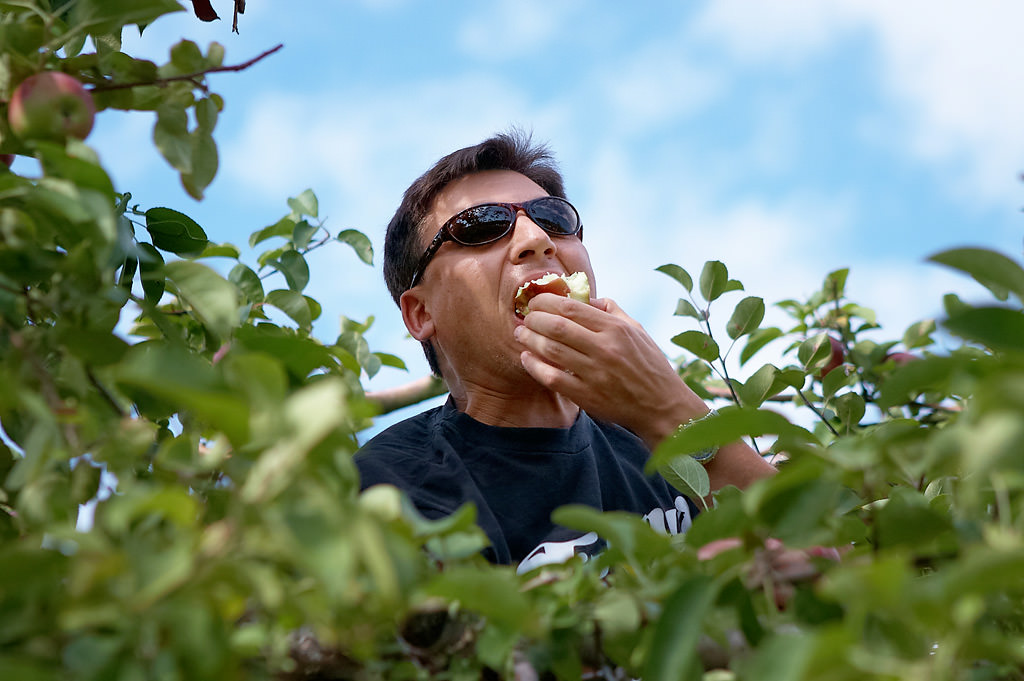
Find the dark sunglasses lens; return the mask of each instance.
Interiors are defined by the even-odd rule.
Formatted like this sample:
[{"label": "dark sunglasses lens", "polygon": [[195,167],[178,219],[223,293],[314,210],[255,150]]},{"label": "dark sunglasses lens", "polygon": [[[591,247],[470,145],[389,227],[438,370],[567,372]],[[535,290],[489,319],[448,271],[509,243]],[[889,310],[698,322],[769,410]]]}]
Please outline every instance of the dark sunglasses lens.
[{"label": "dark sunglasses lens", "polygon": [[492,205],[484,205],[467,209],[453,217],[448,223],[449,233],[457,242],[468,245],[482,244],[497,240],[509,231],[513,216],[510,210],[502,206]]},{"label": "dark sunglasses lens", "polygon": [[579,229],[580,225],[579,217],[572,205],[565,201],[550,197],[545,197],[527,203],[527,211],[532,220],[546,231],[552,234],[565,235],[575,234]]}]

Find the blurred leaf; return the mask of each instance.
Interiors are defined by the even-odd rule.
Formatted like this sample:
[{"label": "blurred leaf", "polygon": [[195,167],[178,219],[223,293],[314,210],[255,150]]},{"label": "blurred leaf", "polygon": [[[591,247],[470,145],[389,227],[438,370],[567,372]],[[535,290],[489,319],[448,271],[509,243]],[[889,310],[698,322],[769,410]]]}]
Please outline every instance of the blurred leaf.
[{"label": "blurred leaf", "polygon": [[735,407],[724,407],[717,413],[693,422],[678,430],[658,446],[647,465],[647,470],[653,470],[668,460],[680,454],[688,454],[741,439],[746,436],[761,436],[769,433],[789,436],[802,441],[814,441],[813,436],[806,430],[789,422],[785,417],[775,412]]},{"label": "blurred leaf", "polygon": [[666,264],[656,268],[656,271],[666,274],[674,279],[682,285],[688,292],[692,292],[693,283],[692,279],[686,270],[674,264]]},{"label": "blurred leaf", "polygon": [[314,217],[318,217],[318,202],[317,198],[311,189],[306,189],[298,197],[288,198],[288,204],[294,213],[300,216],[304,215]]},{"label": "blurred leaf", "polygon": [[264,301],[264,292],[261,279],[252,269],[241,263],[239,263],[234,266],[229,274],[228,280],[232,283],[236,285],[243,294],[246,300],[253,303],[259,303]]},{"label": "blurred leaf", "polygon": [[725,292],[729,283],[727,267],[720,261],[709,261],[705,263],[700,276],[700,292],[705,301],[711,302],[715,300]]},{"label": "blurred leaf", "polygon": [[798,350],[798,357],[805,367],[808,372],[812,372],[822,368],[826,365],[832,353],[832,345],[828,335],[825,333],[819,333],[801,343]]},{"label": "blurred leaf", "polygon": [[153,244],[156,248],[174,253],[178,255],[193,256],[202,253],[208,244],[208,239],[204,230],[193,220],[189,216],[172,209],[160,207],[155,207],[146,211],[146,227],[150,234]]},{"label": "blurred leaf", "polygon": [[116,379],[125,387],[140,390],[177,408],[185,410],[201,421],[209,423],[221,430],[235,443],[242,443],[247,436],[249,427],[249,410],[242,398],[225,387],[210,365],[184,349],[157,343],[148,342],[132,346],[116,369]]},{"label": "blurred leaf", "polygon": [[693,330],[689,330],[677,335],[671,339],[673,343],[689,351],[700,358],[710,362],[718,358],[720,354],[719,347],[711,337],[699,331]]},{"label": "blurred leaf", "polygon": [[1020,300],[1024,302],[1024,269],[1010,258],[998,252],[980,248],[960,248],[947,250],[931,256],[928,260],[960,270],[972,276],[976,281],[990,290],[1001,300],[1006,300],[1006,291],[1012,291]]},{"label": "blurred leaf", "polygon": [[902,341],[904,346],[908,350],[927,346],[933,343],[931,335],[936,329],[936,325],[934,320],[929,319],[918,322],[908,327],[904,333]]},{"label": "blurred leaf", "polygon": [[764,317],[765,309],[763,299],[751,296],[743,299],[737,304],[726,327],[729,337],[735,339],[755,331],[759,326]]},{"label": "blurred leaf", "polygon": [[278,289],[268,292],[265,299],[266,303],[279,309],[298,324],[300,328],[308,330],[312,325],[312,313],[306,298],[299,293],[289,290]]},{"label": "blurred leaf", "polygon": [[980,343],[991,349],[999,351],[1024,351],[1024,314],[1019,310],[997,307],[980,307],[966,310],[946,320],[943,325],[955,334],[968,340]]},{"label": "blurred leaf", "polygon": [[205,249],[199,254],[198,258],[221,257],[225,257],[234,259],[238,259],[240,255],[239,249],[232,244],[228,243],[218,244],[208,243]]},{"label": "blurred leaf", "polygon": [[380,352],[374,352],[373,354],[379,359],[382,365],[406,371],[408,370],[406,363],[399,357],[392,354]]},{"label": "blurred leaf", "polygon": [[718,587],[710,577],[699,575],[688,578],[666,599],[661,615],[655,624],[650,648],[644,668],[643,677],[646,681],[666,681],[699,680],[703,674],[697,655],[697,642],[702,633],[704,620],[718,596]]},{"label": "blurred leaf", "polygon": [[164,265],[164,271],[168,279],[174,283],[180,297],[194,310],[196,314],[212,333],[221,339],[229,337],[232,329],[240,324],[238,316],[239,301],[237,288],[210,268],[200,263],[189,261],[175,261]]},{"label": "blurred leaf", "polygon": [[885,409],[901,404],[926,391],[936,389],[947,384],[954,373],[964,367],[965,360],[952,357],[927,357],[917,361],[908,363],[894,370],[879,387],[878,407]]},{"label": "blurred leaf", "polygon": [[373,256],[373,252],[372,245],[368,237],[360,231],[353,229],[347,229],[339,233],[336,238],[340,242],[349,244],[364,263],[372,266]]},{"label": "blurred leaf", "polygon": [[534,619],[528,602],[520,590],[519,583],[511,569],[501,568],[480,569],[464,565],[458,565],[436,575],[423,589],[426,594],[442,597],[466,610],[482,615],[498,626],[504,626],[528,633],[538,624]]},{"label": "blurred leaf", "polygon": [[849,272],[848,267],[831,272],[824,281],[822,291],[826,301],[838,301],[845,295],[845,287]]}]

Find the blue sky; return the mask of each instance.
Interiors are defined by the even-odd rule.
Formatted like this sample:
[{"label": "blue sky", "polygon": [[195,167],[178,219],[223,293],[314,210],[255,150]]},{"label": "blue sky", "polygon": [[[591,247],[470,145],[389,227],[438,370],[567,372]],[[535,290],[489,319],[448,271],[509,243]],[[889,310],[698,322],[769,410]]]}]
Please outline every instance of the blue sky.
[{"label": "blue sky", "polygon": [[285,201],[308,187],[317,193],[328,230],[356,227],[370,236],[378,250],[373,268],[363,265],[342,245],[313,254],[310,294],[325,305],[318,336],[330,342],[338,331],[337,316],[378,317],[369,337],[372,348],[401,355],[410,365],[410,376],[386,369],[369,387],[386,387],[426,373],[417,345],[409,341],[382,282],[380,259],[384,228],[407,185],[441,155],[517,124],[552,146],[566,177],[568,193],[583,216],[599,294],[614,298],[673,355],[668,339],[691,325],[671,315],[682,289],[653,268],[672,261],[697,274],[706,259],[722,259],[751,294],[771,302],[811,294],[830,270],[850,266],[849,292],[861,303],[875,308],[895,338],[912,322],[938,314],[943,292],[979,296],[973,282],[922,261],[941,249],[968,244],[995,248],[1020,259],[1024,229],[1024,90],[1023,4],[1012,2],[939,3],[916,0],[817,0],[617,3],[579,0],[417,1],[401,0],[249,2],[237,35],[230,33],[231,0],[212,0],[223,20],[206,25],[184,12],[154,24],[141,39],[126,34],[126,51],[165,61],[169,47],[182,37],[225,45],[228,65],[242,62],[281,42],[285,48],[244,72],[211,75],[212,88],[228,101],[217,128],[221,170],[202,203],[191,200],[151,146],[151,115],[104,114],[90,140],[119,187],[144,207],[166,204],[194,216],[214,240],[245,245],[248,234],[287,213]]}]

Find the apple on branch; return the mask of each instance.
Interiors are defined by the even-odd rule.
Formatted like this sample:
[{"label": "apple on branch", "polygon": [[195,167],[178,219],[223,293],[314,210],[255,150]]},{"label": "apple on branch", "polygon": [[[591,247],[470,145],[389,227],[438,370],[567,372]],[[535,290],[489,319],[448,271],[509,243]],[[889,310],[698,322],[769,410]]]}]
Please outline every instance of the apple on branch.
[{"label": "apple on branch", "polygon": [[84,140],[92,130],[95,114],[95,106],[91,96],[78,80],[62,72],[48,71],[27,77],[14,91],[8,107],[8,117],[12,131],[23,140],[36,139],[58,141],[71,137]]}]

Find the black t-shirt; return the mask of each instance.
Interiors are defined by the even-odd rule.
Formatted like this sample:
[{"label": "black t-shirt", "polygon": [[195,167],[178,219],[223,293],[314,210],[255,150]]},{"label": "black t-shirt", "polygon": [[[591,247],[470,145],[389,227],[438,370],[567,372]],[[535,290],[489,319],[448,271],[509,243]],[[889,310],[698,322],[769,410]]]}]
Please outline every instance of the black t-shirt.
[{"label": "black t-shirt", "polygon": [[493,543],[484,553],[491,562],[519,565],[520,572],[545,563],[561,561],[577,553],[593,554],[603,546],[593,533],[581,536],[579,532],[555,525],[551,520],[551,511],[566,504],[581,504],[605,511],[627,511],[641,514],[655,529],[675,535],[688,529],[697,510],[690,500],[676,491],[659,475],[647,476],[643,469],[650,454],[641,439],[617,425],[595,421],[582,411],[570,428],[508,428],[484,424],[457,410],[451,401],[394,425],[370,440],[355,456],[363,489],[385,482],[404,490],[421,513],[433,519],[448,516],[468,501],[477,507],[477,522]]}]

